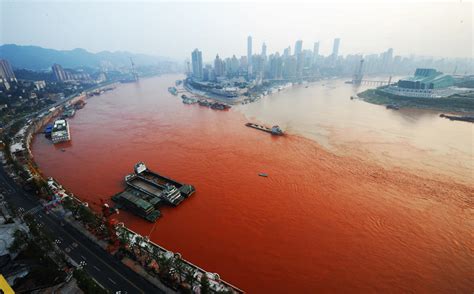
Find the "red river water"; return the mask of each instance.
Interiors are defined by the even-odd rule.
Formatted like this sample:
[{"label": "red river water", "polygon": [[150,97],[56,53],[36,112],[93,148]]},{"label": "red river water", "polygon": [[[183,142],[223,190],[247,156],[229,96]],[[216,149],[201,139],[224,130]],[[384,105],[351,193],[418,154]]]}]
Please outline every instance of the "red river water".
[{"label": "red river water", "polygon": [[[472,125],[444,120],[435,113],[395,113],[382,107],[348,99],[353,90],[339,81],[315,84],[307,88],[288,89],[253,104],[235,107],[229,111],[216,111],[194,105],[186,105],[166,91],[179,76],[163,76],[143,80],[138,84],[121,85],[115,90],[94,98],[70,120],[72,142],[55,146],[41,134],[34,138],[33,154],[42,172],[57,179],[68,189],[97,208],[101,199],[109,200],[111,196],[124,188],[124,176],[132,172],[135,162],[144,161],[150,169],[195,186],[197,192],[177,208],[165,208],[155,226],[123,210],[118,217],[126,225],[196,264],[251,293],[368,292],[418,292],[471,293],[474,289],[474,238],[472,166]],[[244,126],[250,118],[269,124],[278,123],[288,131],[288,136],[276,137]],[[344,113],[351,102],[352,113]],[[268,173],[267,178],[257,176],[261,172]]]}]

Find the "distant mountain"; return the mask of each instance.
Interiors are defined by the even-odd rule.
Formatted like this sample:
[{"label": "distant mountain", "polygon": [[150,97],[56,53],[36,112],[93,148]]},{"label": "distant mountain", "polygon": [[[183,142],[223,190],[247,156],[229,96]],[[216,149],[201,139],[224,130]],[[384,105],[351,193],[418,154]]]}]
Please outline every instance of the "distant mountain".
[{"label": "distant mountain", "polygon": [[115,66],[130,66],[130,56],[137,66],[144,65],[154,65],[164,61],[173,61],[169,58],[139,54],[135,54],[123,51],[112,52],[104,51],[97,53],[92,53],[80,48],[69,50],[59,50],[43,48],[38,46],[23,46],[12,44],[0,45],[0,58],[8,60],[15,69],[27,69],[36,70],[49,69],[55,62],[66,68],[91,67],[98,67],[103,62],[107,62]]}]

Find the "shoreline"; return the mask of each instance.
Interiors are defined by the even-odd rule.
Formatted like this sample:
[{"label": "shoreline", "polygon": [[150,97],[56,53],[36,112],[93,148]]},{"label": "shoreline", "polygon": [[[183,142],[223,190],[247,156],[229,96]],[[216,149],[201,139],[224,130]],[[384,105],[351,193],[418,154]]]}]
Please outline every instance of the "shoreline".
[{"label": "shoreline", "polygon": [[[73,95],[61,101],[57,104],[45,114],[36,115],[23,126],[17,134],[22,133],[21,140],[26,147],[21,154],[17,153],[10,155],[14,163],[23,163],[22,167],[31,177],[34,181],[46,183],[54,197],[62,200],[66,199],[70,199],[79,206],[89,207],[87,200],[74,196],[74,194],[64,188],[57,180],[52,177],[45,177],[43,172],[38,164],[35,160],[31,147],[37,136],[42,134],[43,127],[63,113],[67,105],[76,103],[80,100],[88,99],[103,93],[101,90],[113,90],[122,83],[117,83],[114,88],[108,88],[111,84],[102,85],[93,89]],[[207,276],[209,280],[211,288],[215,291],[223,291],[231,293],[245,293],[244,291],[228,282],[221,279],[217,273],[208,272],[195,264],[182,258],[180,253],[170,251],[159,245],[151,241],[146,237],[130,229],[122,223],[116,224],[116,238],[122,239],[125,234],[130,242],[126,245],[132,253],[137,254],[136,258],[133,262],[142,269],[140,270],[123,262],[129,268],[160,289],[167,291],[172,291],[179,286],[172,287],[168,284],[164,287],[165,281],[159,280],[156,272],[146,270],[148,264],[142,264],[142,258],[146,257],[150,258],[150,254],[158,254],[157,260],[161,258],[179,260],[183,265],[181,266],[192,268],[194,272],[198,277]],[[100,242],[100,236],[90,236],[86,233],[85,236],[108,252],[109,248],[104,248]],[[101,209],[91,209],[97,217],[101,216]],[[81,231],[88,232],[88,226],[84,226]],[[182,276],[180,280],[185,280]],[[10,154],[10,148],[7,152]],[[62,209],[66,209],[62,205]]]},{"label": "shoreline", "polygon": [[360,99],[368,103],[387,106],[394,105],[401,108],[430,110],[440,112],[442,112],[459,115],[474,115],[474,98],[460,98],[456,97],[440,98],[427,98],[405,97],[391,95],[386,93],[382,94],[376,89],[369,89],[356,94]]},{"label": "shoreline", "polygon": [[[216,94],[214,94],[199,90],[195,89],[191,86],[186,83],[186,78],[181,82],[182,89],[191,95],[194,95],[201,99],[207,99],[212,100],[218,102],[223,102],[232,105],[241,105],[255,102],[264,98],[270,95],[296,87],[302,86],[306,85],[307,86],[313,83],[325,80],[326,79],[319,79],[311,81],[293,82],[289,82],[289,81],[284,84],[278,85],[273,85],[267,89],[259,90],[259,93],[253,93],[249,96],[242,95],[235,98],[231,98],[221,97]],[[326,80],[330,80],[329,78]]]}]

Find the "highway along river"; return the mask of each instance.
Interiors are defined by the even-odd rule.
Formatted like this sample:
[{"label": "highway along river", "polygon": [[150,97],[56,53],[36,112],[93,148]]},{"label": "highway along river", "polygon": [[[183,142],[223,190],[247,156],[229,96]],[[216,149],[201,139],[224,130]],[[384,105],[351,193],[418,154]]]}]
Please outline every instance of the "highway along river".
[{"label": "highway along river", "polygon": [[[164,209],[162,218],[154,225],[124,211],[118,217],[130,227],[169,249],[180,253],[186,258],[251,293],[366,292],[471,292],[473,288],[473,183],[472,124],[441,119],[435,111],[394,111],[349,98],[355,91],[340,80],[325,81],[282,91],[253,104],[235,107],[228,111],[217,111],[194,105],[184,105],[179,98],[166,92],[179,76],[168,75],[146,79],[137,84],[121,85],[115,90],[94,98],[70,120],[72,139],[70,143],[55,146],[40,133],[34,140],[33,151],[36,161],[45,175],[54,177],[79,197],[98,208],[101,199],[106,200],[124,188],[124,176],[132,171],[135,162],[144,161],[150,169],[195,186],[197,192],[177,208]],[[270,125],[275,123],[287,130],[288,136],[277,137],[243,126],[250,119]],[[269,174],[266,178],[257,176],[262,172]]]}]

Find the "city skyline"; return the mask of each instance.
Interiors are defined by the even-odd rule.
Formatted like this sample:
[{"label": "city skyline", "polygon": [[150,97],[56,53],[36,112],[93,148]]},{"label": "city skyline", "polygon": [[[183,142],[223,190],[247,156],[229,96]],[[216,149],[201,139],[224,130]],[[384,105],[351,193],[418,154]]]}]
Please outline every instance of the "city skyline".
[{"label": "city skyline", "polygon": [[[325,4],[318,7],[310,3],[294,5],[286,4],[266,5],[202,3],[145,3],[146,8],[138,12],[134,6],[127,3],[116,3],[108,6],[104,3],[32,3],[7,1],[2,3],[2,23],[14,26],[15,30],[2,31],[1,44],[13,43],[23,45],[36,45],[48,48],[62,49],[84,48],[91,52],[108,51],[126,51],[171,57],[177,60],[187,59],[190,49],[198,47],[204,52],[203,60],[212,60],[216,54],[223,56],[244,56],[247,49],[241,44],[249,34],[253,36],[254,52],[259,52],[259,44],[266,43],[268,52],[280,52],[290,44],[294,48],[294,40],[303,40],[303,50],[312,49],[314,42],[320,42],[320,55],[329,55],[332,51],[333,39],[337,37],[344,41],[339,53],[343,55],[352,54],[366,54],[383,51],[389,48],[396,48],[400,55],[406,56],[411,55],[441,57],[470,57],[472,53],[472,26],[471,3],[436,3],[428,6],[422,3],[411,4],[409,14],[404,6],[392,3],[372,4],[363,8],[351,5],[339,5]],[[100,27],[94,22],[77,22],[83,17],[101,19]],[[200,11],[208,11],[216,21],[207,22],[206,18]],[[398,19],[397,26],[385,22],[390,16]],[[166,16],[170,11],[180,11],[180,18]],[[75,38],[64,38],[72,33]]]}]

